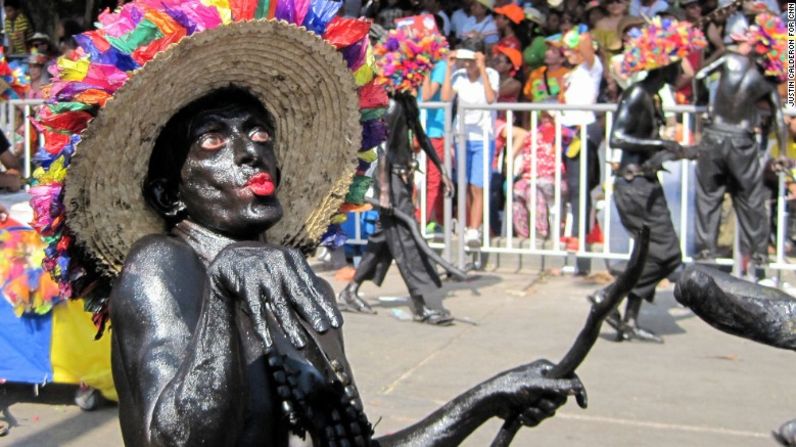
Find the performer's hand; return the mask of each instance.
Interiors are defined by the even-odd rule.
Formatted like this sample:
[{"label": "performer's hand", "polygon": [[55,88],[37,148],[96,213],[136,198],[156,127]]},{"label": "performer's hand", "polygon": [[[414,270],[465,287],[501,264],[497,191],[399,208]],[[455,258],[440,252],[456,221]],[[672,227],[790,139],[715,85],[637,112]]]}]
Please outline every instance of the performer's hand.
[{"label": "performer's hand", "polygon": [[678,156],[679,157],[683,152],[683,146],[679,143],[675,141],[671,140],[665,140],[664,145],[665,150],[674,154]]},{"label": "performer's hand", "polygon": [[493,378],[494,383],[499,389],[498,394],[501,401],[498,416],[504,419],[517,415],[525,426],[537,426],[541,421],[554,415],[557,408],[564,404],[570,395],[575,395],[580,408],[586,408],[588,403],[587,395],[583,385],[577,375],[567,379],[554,379],[544,377],[554,365],[550,361],[544,360],[538,360],[532,363],[509,370]]},{"label": "performer's hand", "polygon": [[8,211],[6,207],[4,205],[0,204],[0,222],[4,222],[7,220],[8,216]]},{"label": "performer's hand", "polygon": [[267,313],[272,314],[290,341],[299,349],[307,344],[299,318],[300,317],[319,333],[325,333],[330,327],[339,328],[342,324],[342,317],[334,302],[334,294],[330,287],[314,274],[302,254],[296,249],[255,242],[237,242],[225,247],[211,264],[208,270],[212,290],[218,295],[243,301],[245,310],[251,318],[258,335],[264,343],[266,351],[271,348],[272,341],[266,322]]},{"label": "performer's hand", "polygon": [[682,159],[694,160],[699,157],[699,146],[693,145],[688,146],[681,146],[681,151],[678,157]]},{"label": "performer's hand", "polygon": [[454,186],[450,178],[447,174],[442,174],[443,190],[446,198],[450,198],[453,196],[454,190]]}]

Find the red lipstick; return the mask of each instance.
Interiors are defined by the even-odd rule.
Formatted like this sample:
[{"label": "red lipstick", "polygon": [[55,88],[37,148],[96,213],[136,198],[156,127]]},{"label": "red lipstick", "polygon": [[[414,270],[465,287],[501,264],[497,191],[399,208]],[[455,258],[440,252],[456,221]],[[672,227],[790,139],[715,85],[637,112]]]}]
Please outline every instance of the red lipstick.
[{"label": "red lipstick", "polygon": [[271,176],[267,173],[258,173],[249,179],[245,186],[257,196],[270,196],[274,194],[275,190],[275,186]]}]

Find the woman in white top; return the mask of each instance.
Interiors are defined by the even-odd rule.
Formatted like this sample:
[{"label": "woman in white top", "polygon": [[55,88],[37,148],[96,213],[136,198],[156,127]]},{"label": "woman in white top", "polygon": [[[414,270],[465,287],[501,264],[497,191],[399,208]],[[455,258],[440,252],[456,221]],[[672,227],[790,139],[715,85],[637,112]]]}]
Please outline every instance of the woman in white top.
[{"label": "woman in white top", "polygon": [[467,229],[464,236],[467,244],[474,248],[481,245],[480,228],[483,221],[483,192],[485,186],[491,177],[491,167],[495,149],[494,139],[495,115],[494,111],[470,110],[462,111],[461,105],[484,105],[496,102],[499,85],[499,75],[494,69],[486,67],[483,42],[477,39],[466,39],[456,51],[451,52],[441,93],[441,101],[452,101],[455,95],[459,107],[455,125],[457,136],[459,129],[464,128],[465,138],[463,149],[460,141],[457,145],[457,156],[466,156],[467,198]]}]

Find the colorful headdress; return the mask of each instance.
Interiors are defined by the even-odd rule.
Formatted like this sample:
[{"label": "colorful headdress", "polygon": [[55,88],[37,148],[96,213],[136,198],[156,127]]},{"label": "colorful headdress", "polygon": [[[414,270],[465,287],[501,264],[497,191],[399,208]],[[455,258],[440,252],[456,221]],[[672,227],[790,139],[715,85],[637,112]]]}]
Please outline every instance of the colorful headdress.
[{"label": "colorful headdress", "polygon": [[707,42],[702,32],[687,22],[660,18],[656,17],[642,28],[634,28],[629,31],[630,40],[625,49],[622,67],[623,73],[632,73],[652,70],[666,66],[685,57],[691,52],[706,47]]},{"label": "colorful headdress", "polygon": [[376,82],[384,86],[391,92],[408,92],[414,90],[422,84],[424,78],[432,69],[435,63],[446,55],[448,50],[448,44],[445,38],[438,33],[432,31],[426,32],[421,32],[409,27],[402,27],[391,31],[374,47],[378,77]]},{"label": "colorful headdress", "polygon": [[376,147],[387,134],[381,117],[389,99],[374,78],[374,67],[368,39],[369,21],[337,17],[341,2],[333,0],[135,0],[112,13],[105,11],[99,17],[99,29],[75,36],[80,49],[72,56],[59,59],[53,84],[44,90],[49,99],[35,123],[45,137],[45,145],[37,152],[31,203],[34,213],[33,225],[48,243],[44,268],[52,274],[66,298],[83,292],[72,288],[93,271],[108,279],[118,274],[130,246],[143,235],[165,232],[165,223],[143,200],[142,187],[157,136],[170,117],[190,103],[215,90],[235,85],[257,97],[271,114],[276,124],[275,146],[282,173],[279,196],[286,210],[284,218],[268,231],[269,242],[307,249],[315,245],[345,201],[361,204],[371,179],[365,175]]},{"label": "colorful headdress", "polygon": [[747,31],[744,40],[751,45],[753,51],[760,56],[760,63],[764,70],[765,75],[776,78],[778,82],[785,82],[787,79],[787,64],[786,60],[787,42],[787,33],[786,26],[782,20],[775,15],[768,13],[760,13],[755,18],[755,24],[750,26]]},{"label": "colorful headdress", "polygon": [[579,46],[582,36],[589,32],[588,26],[584,24],[580,24],[567,31],[561,38],[561,42],[566,48],[573,49],[577,48]]},{"label": "colorful headdress", "polygon": [[0,99],[4,100],[15,99],[19,99],[24,97],[29,88],[29,80],[24,70],[19,64],[15,63],[9,64],[6,59],[3,48],[0,46]]}]

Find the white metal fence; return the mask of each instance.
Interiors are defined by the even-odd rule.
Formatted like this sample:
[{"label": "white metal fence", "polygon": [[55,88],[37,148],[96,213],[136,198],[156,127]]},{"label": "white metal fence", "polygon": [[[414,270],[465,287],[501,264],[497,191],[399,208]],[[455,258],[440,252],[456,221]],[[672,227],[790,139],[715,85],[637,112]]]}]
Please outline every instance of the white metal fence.
[{"label": "white metal fence", "polygon": [[[531,177],[536,178],[537,145],[535,139],[541,113],[553,116],[556,130],[556,165],[560,164],[562,156],[561,113],[565,111],[593,111],[604,124],[603,143],[598,147],[601,172],[602,199],[593,201],[595,217],[602,227],[604,242],[593,249],[586,244],[586,226],[585,197],[589,194],[587,176],[587,151],[585,146],[589,140],[585,126],[580,129],[581,150],[579,155],[580,175],[578,233],[570,236],[578,239],[578,251],[568,251],[562,242],[559,210],[565,210],[561,173],[557,169],[554,188],[554,203],[550,211],[550,236],[546,242],[541,240],[536,230],[536,182],[532,180],[529,207],[529,238],[518,238],[513,227],[513,181],[508,179],[503,207],[502,228],[493,230],[497,237],[491,237],[490,210],[499,205],[490,203],[488,175],[484,180],[483,240],[479,249],[468,249],[464,241],[466,214],[465,193],[466,188],[465,157],[455,157],[457,175],[454,181],[459,192],[456,205],[457,215],[453,215],[453,200],[447,197],[443,198],[443,240],[429,244],[441,250],[444,257],[464,267],[470,253],[500,253],[564,257],[574,255],[579,258],[628,259],[631,248],[624,228],[619,224],[613,202],[613,174],[611,164],[619,161],[620,152],[610,147],[610,131],[616,104],[597,104],[590,106],[573,106],[557,104],[509,103],[480,106],[459,106],[459,113],[469,110],[505,111],[507,123],[512,123],[516,113],[530,113],[531,151]],[[665,186],[678,186],[674,194],[667,194],[675,227],[679,234],[684,263],[691,261],[692,218],[692,179],[695,161],[681,160],[665,165],[673,172],[663,174]],[[32,159],[38,149],[31,144],[31,137],[36,130],[29,121],[42,100],[11,100],[0,104],[0,125],[11,144],[23,141],[24,175],[28,179],[32,172]],[[787,221],[785,173],[780,173],[778,183],[775,246],[776,250],[769,268],[780,270],[796,270],[796,264],[790,264],[786,258]],[[449,175],[454,172],[454,140],[464,141],[464,126],[454,130],[452,104],[441,102],[421,103],[421,110],[444,109],[444,166]],[[682,145],[693,144],[688,138],[699,131],[704,108],[689,106],[666,107],[664,112],[676,114],[682,127]],[[424,233],[427,221],[426,208],[425,155],[421,153],[419,157],[421,172],[416,173],[419,181],[420,223]],[[514,172],[513,127],[508,125],[505,148],[506,173]],[[353,245],[365,244],[359,219],[355,220],[355,236],[347,242]],[[489,151],[485,151],[482,163],[485,172],[490,172]],[[737,265],[737,259],[723,259],[718,262]],[[796,110],[786,109],[785,114],[796,116]],[[43,137],[39,134],[38,145],[44,145]],[[571,211],[567,220],[571,226]]]},{"label": "white metal fence", "polygon": [[[466,218],[465,193],[465,156],[456,156],[455,182],[458,190],[455,217],[452,198],[444,198],[443,217],[443,241],[437,242],[431,241],[430,246],[443,250],[443,256],[464,268],[471,253],[502,253],[522,255],[609,259],[628,259],[632,248],[627,234],[619,221],[613,200],[613,180],[612,163],[619,163],[621,151],[610,147],[610,133],[616,108],[616,104],[597,104],[590,106],[574,106],[559,104],[520,103],[501,103],[474,107],[460,105],[458,114],[468,110],[505,111],[507,123],[512,123],[517,113],[530,113],[531,151],[531,177],[536,178],[537,145],[535,138],[541,114],[545,113],[553,116],[556,133],[556,166],[562,162],[562,134],[561,113],[567,111],[593,111],[604,127],[602,142],[597,149],[600,162],[600,186],[593,191],[588,190],[587,150],[585,146],[589,140],[586,127],[580,127],[581,148],[578,161],[580,166],[578,232],[570,236],[578,239],[578,251],[568,251],[561,239],[558,210],[565,210],[566,197],[562,192],[562,176],[559,169],[555,174],[554,203],[549,212],[549,240],[542,241],[536,230],[536,182],[532,180],[529,207],[529,238],[519,238],[513,227],[513,192],[511,175],[514,171],[513,126],[507,126],[507,135],[504,153],[508,183],[506,187],[501,228],[493,232],[490,226],[490,209],[498,204],[490,203],[487,177],[484,182],[483,238],[479,249],[467,248],[463,237]],[[664,164],[668,171],[660,174],[667,197],[675,228],[678,233],[684,262],[692,261],[693,246],[694,178],[695,161],[679,160]],[[796,265],[788,262],[785,251],[787,220],[785,174],[780,173],[778,183],[775,254],[768,268],[780,270],[796,270]],[[668,114],[674,114],[681,129],[681,145],[695,144],[694,138],[700,131],[705,107],[674,106],[663,109]],[[444,166],[449,175],[454,172],[452,154],[455,141],[464,141],[464,127],[454,129],[451,103],[427,102],[421,104],[421,109],[445,109]],[[586,220],[592,217],[586,213],[586,195],[602,191],[600,199],[591,201],[596,220],[601,226],[605,242],[590,247],[586,242]],[[422,152],[418,157],[422,171],[416,174],[419,178],[420,225],[424,232],[427,223],[426,208],[425,156]],[[355,236],[348,242],[353,245],[365,244],[357,218]],[[737,259],[719,259],[718,263],[739,265],[736,229],[734,253]],[[488,160],[488,151],[484,151],[483,168],[488,173],[492,160]],[[569,211],[567,229],[571,229],[573,212]],[[796,117],[796,110],[785,109],[786,114]]]}]

